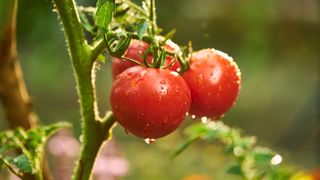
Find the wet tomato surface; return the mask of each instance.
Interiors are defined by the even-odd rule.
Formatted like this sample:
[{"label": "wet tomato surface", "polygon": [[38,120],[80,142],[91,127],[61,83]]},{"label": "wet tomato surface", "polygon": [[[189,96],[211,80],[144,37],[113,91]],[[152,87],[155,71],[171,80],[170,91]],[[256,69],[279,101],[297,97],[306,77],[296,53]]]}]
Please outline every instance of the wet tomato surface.
[{"label": "wet tomato surface", "polygon": [[124,128],[128,132],[140,137],[154,139],[162,137],[170,133],[179,127],[189,110],[191,102],[190,90],[181,76],[176,72],[165,69],[160,69],[146,68],[139,66],[135,66],[128,69],[116,77],[112,87],[110,98],[112,110],[117,120]]},{"label": "wet tomato surface", "polygon": [[233,60],[233,59],[226,54],[220,51],[213,49],[204,49],[193,53],[190,60],[190,68],[182,75],[188,85],[190,89],[192,100],[190,114],[199,117],[206,117],[214,119],[218,119],[227,111],[232,107],[235,102],[240,90],[241,73],[237,65]]}]

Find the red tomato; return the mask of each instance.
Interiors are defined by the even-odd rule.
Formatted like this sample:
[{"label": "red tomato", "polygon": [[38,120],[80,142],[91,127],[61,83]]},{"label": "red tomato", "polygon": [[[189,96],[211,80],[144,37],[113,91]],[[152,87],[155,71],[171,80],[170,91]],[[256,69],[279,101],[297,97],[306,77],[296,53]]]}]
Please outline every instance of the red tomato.
[{"label": "red tomato", "polygon": [[190,89],[192,100],[190,114],[200,117],[206,117],[214,119],[218,119],[227,111],[232,107],[235,102],[240,90],[241,73],[237,65],[233,60],[233,59],[226,54],[220,51],[212,49],[204,49],[199,51],[192,54],[190,61],[190,68],[182,75],[188,85]]},{"label": "red tomato", "polygon": [[181,76],[176,72],[165,69],[146,68],[139,66],[135,66],[128,69],[116,77],[116,79],[113,84],[110,98],[112,110],[118,122],[129,132],[139,137],[153,139],[165,136],[177,129],[182,122],[190,108],[191,100],[190,91],[187,85]]},{"label": "red tomato", "polygon": [[[130,58],[137,61],[141,63],[143,63],[143,61],[142,57],[150,45],[142,41],[132,39],[131,43],[124,56],[128,58]],[[116,76],[122,72],[130,67],[135,66],[137,66],[137,64],[126,60],[117,58],[113,58],[112,69],[112,77],[114,80]],[[177,53],[180,47],[168,39],[165,46],[165,49],[172,52]],[[180,65],[177,61],[168,68],[173,71],[178,71],[180,67]],[[165,65],[169,65],[171,63],[175,60],[172,56],[167,56],[165,63]],[[147,56],[147,60],[150,64],[153,60],[153,57],[151,53]]]}]

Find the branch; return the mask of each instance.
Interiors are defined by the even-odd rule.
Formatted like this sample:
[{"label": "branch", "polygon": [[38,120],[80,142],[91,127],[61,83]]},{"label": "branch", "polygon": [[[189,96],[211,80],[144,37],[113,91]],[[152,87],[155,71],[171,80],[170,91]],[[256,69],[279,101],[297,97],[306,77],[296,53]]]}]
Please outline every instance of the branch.
[{"label": "branch", "polygon": [[26,129],[31,128],[35,126],[36,117],[33,111],[32,107],[32,103],[27,91],[23,78],[21,68],[17,57],[16,42],[16,26],[17,4],[18,4],[17,0],[13,0],[11,4],[8,17],[8,20],[3,32],[0,35],[0,99],[2,103],[8,123],[10,128],[15,128],[20,126]]},{"label": "branch", "polygon": [[[28,94],[23,77],[22,70],[19,63],[17,54],[16,37],[16,21],[18,5],[18,0],[14,0],[9,3],[8,17],[7,22],[4,28],[3,32],[0,33],[0,98],[5,112],[6,118],[10,128],[13,129],[18,127],[22,127],[25,129],[35,128],[36,124],[36,115],[33,109],[31,99]],[[43,161],[42,167],[44,179],[48,180],[52,179],[50,173],[47,161]],[[29,179],[35,178],[32,174],[27,175]]]}]

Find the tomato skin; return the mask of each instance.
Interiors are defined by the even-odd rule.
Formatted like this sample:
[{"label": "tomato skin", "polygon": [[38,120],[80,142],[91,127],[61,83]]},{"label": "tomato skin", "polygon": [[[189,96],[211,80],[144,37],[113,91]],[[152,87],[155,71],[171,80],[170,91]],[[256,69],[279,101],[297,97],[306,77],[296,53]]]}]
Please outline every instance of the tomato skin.
[{"label": "tomato skin", "polygon": [[165,136],[177,129],[182,122],[190,108],[191,100],[190,90],[181,76],[176,72],[165,69],[146,68],[139,66],[135,66],[128,69],[116,77],[116,79],[113,84],[110,97],[111,107],[114,114],[117,120],[125,129],[127,131],[139,137],[153,139]]},{"label": "tomato skin", "polygon": [[190,89],[192,100],[190,114],[199,117],[206,117],[211,118],[215,120],[219,119],[222,115],[232,107],[236,100],[240,90],[241,73],[236,63],[226,54],[220,51],[213,49],[204,49],[193,53],[190,60],[190,68],[182,75],[188,85]]},{"label": "tomato skin", "polygon": [[[143,61],[142,57],[150,45],[146,43],[145,42],[133,39],[124,56],[128,58],[130,58],[144,64]],[[138,64],[122,59],[117,58],[113,58],[112,69],[112,76],[113,80],[115,79],[117,75],[121,73],[128,68],[133,66],[137,66]],[[173,52],[177,52],[179,50],[179,46],[174,43],[173,42],[168,40],[165,45],[164,48],[169,51]],[[180,65],[177,61],[171,65],[168,69],[172,70],[173,71],[178,71],[180,67]],[[165,63],[165,65],[169,65],[171,62],[175,60],[172,56],[167,56]],[[147,60],[150,64],[153,60],[153,57],[151,53],[147,55]]]}]

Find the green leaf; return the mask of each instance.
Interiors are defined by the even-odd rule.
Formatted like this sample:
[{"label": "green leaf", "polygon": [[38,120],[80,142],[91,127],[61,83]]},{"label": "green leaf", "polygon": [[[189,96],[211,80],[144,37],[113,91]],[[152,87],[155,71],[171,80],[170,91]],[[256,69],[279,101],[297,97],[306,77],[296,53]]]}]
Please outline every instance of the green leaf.
[{"label": "green leaf", "polygon": [[269,149],[267,148],[257,147],[253,149],[253,157],[255,161],[259,164],[270,164],[271,159],[275,156],[275,153]]},{"label": "green leaf", "polygon": [[197,123],[195,124],[194,124],[190,126],[186,129],[186,133],[189,137],[198,136],[202,136],[202,135],[207,133],[208,131],[207,125],[206,127],[203,123]]},{"label": "green leaf", "polygon": [[12,163],[19,169],[25,173],[33,173],[33,169],[31,163],[31,162],[27,157],[26,155],[22,154],[12,159],[11,160]]},{"label": "green leaf", "polygon": [[[0,132],[0,162],[6,165],[6,166],[15,167],[24,173],[31,173],[33,174],[37,173],[41,173],[41,168],[36,168],[42,166],[40,164],[45,142],[51,135],[61,128],[70,127],[70,123],[57,123],[52,125],[41,127],[34,128],[27,131],[21,128],[18,128],[13,130],[9,130]],[[9,156],[13,150],[17,150],[17,152],[23,153],[14,157]]]},{"label": "green leaf", "polygon": [[234,165],[230,167],[229,167],[226,172],[226,173],[231,174],[238,175],[242,175],[243,173],[240,165]]},{"label": "green leaf", "polygon": [[88,32],[92,34],[95,34],[94,29],[94,27],[90,22],[86,15],[83,11],[77,11],[79,12],[80,20],[81,18],[83,28]]},{"label": "green leaf", "polygon": [[48,137],[55,133],[59,130],[65,128],[69,128],[73,126],[70,123],[66,122],[57,122],[59,123],[55,123],[51,125],[43,127],[43,131],[44,131],[46,137]]},{"label": "green leaf", "polygon": [[100,34],[107,32],[107,29],[112,19],[112,15],[115,10],[115,0],[98,0],[97,3],[96,21],[96,24],[99,29]]},{"label": "green leaf", "polygon": [[252,147],[256,142],[256,138],[254,137],[244,137],[240,139],[239,140],[237,143],[237,145],[243,148],[247,149]]},{"label": "green leaf", "polygon": [[137,24],[137,34],[140,40],[142,40],[144,33],[147,31],[148,27],[148,23],[145,21],[143,21]]}]

